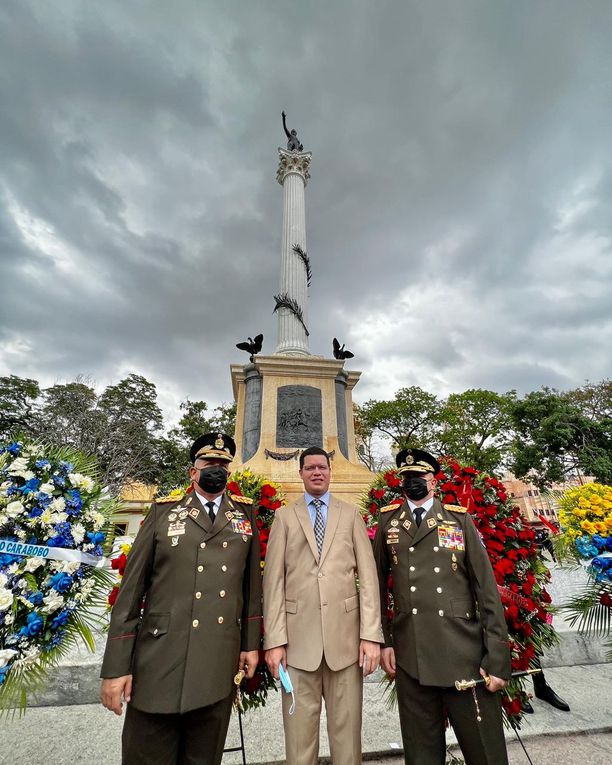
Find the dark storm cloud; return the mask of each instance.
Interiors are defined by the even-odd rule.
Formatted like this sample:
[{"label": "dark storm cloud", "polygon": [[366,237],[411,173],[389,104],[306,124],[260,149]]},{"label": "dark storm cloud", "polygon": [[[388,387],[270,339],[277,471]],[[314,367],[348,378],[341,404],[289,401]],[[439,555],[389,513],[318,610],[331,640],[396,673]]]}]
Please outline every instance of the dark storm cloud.
[{"label": "dark storm cloud", "polygon": [[608,3],[315,3],[179,2],[169,6],[134,1],[99,4],[25,2],[5,4],[0,12],[0,95],[4,107],[0,113],[0,372],[32,376],[47,384],[83,373],[104,384],[134,370],[156,382],[167,407],[187,396],[215,402],[231,399],[229,364],[245,360],[233,344],[263,330],[267,353],[277,345],[272,295],[277,291],[282,208],[281,189],[275,181],[277,146],[284,143],[279,114],[283,107],[313,158],[307,191],[307,248],[315,270],[309,307],[312,352],[329,356],[334,335],[356,352],[355,366],[364,372],[355,397],[386,396],[402,385],[418,384],[441,394],[470,387],[529,390],[544,385],[568,387],[609,375],[612,184],[608,137],[612,114],[612,13]]}]

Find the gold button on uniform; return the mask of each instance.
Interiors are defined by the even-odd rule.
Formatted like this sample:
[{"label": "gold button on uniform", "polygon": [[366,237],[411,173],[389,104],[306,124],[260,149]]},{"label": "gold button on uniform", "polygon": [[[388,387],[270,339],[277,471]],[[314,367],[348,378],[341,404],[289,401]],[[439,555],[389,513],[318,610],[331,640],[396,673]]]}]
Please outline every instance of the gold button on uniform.
[{"label": "gold button on uniform", "polygon": [[199,621],[198,619],[194,619],[192,623],[192,625],[195,629],[196,628],[199,626]]},{"label": "gold button on uniform", "polygon": [[221,598],[225,597],[226,593],[225,590],[221,590],[219,594]]},{"label": "gold button on uniform", "polygon": [[222,565],[221,569],[224,573],[225,572],[227,571],[227,567],[226,565]]},{"label": "gold button on uniform", "polygon": [[414,552],[414,547],[412,546],[410,547],[409,548],[409,552]]},{"label": "gold button on uniform", "polygon": [[157,635],[159,631],[158,628],[155,628],[153,631],[153,635]]},{"label": "gold button on uniform", "polygon": [[418,609],[417,608],[413,608],[412,610],[412,614],[416,615],[418,613]]},{"label": "gold button on uniform", "polygon": [[439,551],[439,547],[438,546],[434,546],[433,549],[434,552],[438,552]]},{"label": "gold button on uniform", "polygon": [[224,541],[222,546],[224,547],[222,548],[227,548],[228,544],[227,541]]},{"label": "gold button on uniform", "polygon": [[199,572],[202,572],[204,569],[203,565],[199,565],[197,568],[198,573]]},{"label": "gold button on uniform", "polygon": [[202,542],[201,544],[200,542],[200,548],[204,549],[206,546],[206,542]]},{"label": "gold button on uniform", "polygon": [[444,612],[443,610],[439,610],[439,616],[444,616]]},{"label": "gold button on uniform", "polygon": [[437,587],[437,593],[442,593],[443,591],[441,587]]},{"label": "gold button on uniform", "polygon": [[415,567],[414,566],[410,566],[409,569],[412,573],[413,572],[415,571]]},{"label": "gold button on uniform", "polygon": [[410,587],[411,592],[417,591],[416,590],[416,585],[415,587],[414,585]]},{"label": "gold button on uniform", "polygon": [[196,599],[200,599],[202,597],[202,593],[198,591],[198,592],[195,593],[195,597]]},{"label": "gold button on uniform", "polygon": [[435,573],[439,573],[440,572],[440,568],[438,567],[434,567],[434,569],[433,569]]},{"label": "gold button on uniform", "polygon": [[218,623],[221,624],[223,623],[224,619],[221,615],[219,618],[218,616]]}]

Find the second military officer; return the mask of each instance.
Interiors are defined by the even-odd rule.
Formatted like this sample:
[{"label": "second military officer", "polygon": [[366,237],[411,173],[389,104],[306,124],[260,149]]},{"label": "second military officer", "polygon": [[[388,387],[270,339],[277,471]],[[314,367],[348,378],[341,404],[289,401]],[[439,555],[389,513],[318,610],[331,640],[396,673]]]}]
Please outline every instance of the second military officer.
[{"label": "second military officer", "polygon": [[133,544],[112,616],[102,670],[101,701],[109,709],[121,715],[123,700],[128,702],[122,740],[123,765],[216,765],[221,761],[233,696],[233,677],[240,668],[251,678],[257,665],[261,625],[261,576],[258,532],[252,513],[251,500],[225,493],[229,465],[235,453],[235,442],[223,433],[201,435],[192,445],[190,474],[193,492],[175,501],[154,502]]},{"label": "second military officer", "polygon": [[[400,451],[396,458],[406,499],[382,508],[375,544],[375,554],[381,591],[382,618],[385,643],[381,656],[382,668],[395,677],[405,760],[408,765],[445,765],[445,715],[449,716],[467,765],[503,765],[507,763],[499,694],[510,674],[510,654],[505,620],[491,565],[475,526],[463,507],[441,504],[434,496],[439,463],[429,454],[417,448]],[[483,675],[487,680],[487,690],[481,684],[473,693],[456,691],[454,681],[476,679]],[[387,619],[387,601],[389,574],[392,578],[395,615],[391,625]]]}]

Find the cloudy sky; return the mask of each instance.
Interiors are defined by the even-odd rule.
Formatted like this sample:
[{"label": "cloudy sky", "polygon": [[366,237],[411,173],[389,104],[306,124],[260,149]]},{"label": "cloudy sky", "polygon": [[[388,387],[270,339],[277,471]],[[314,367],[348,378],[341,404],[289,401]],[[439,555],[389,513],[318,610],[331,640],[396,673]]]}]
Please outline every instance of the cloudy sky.
[{"label": "cloudy sky", "polygon": [[311,352],[329,357],[334,334],[356,353],[351,366],[364,372],[355,399],[390,397],[399,386],[417,384],[440,395],[475,387],[524,392],[545,385],[567,388],[609,376],[612,335],[612,6],[609,1],[466,2],[272,1],[123,0],[106,2],[3,0],[0,17],[0,373],[34,377],[46,385],[87,375],[103,386],[135,371],[155,382],[167,414],[185,397],[216,403],[232,399],[229,364],[247,360],[233,344],[261,330],[265,335],[264,352],[273,353],[278,339],[273,297],[278,288],[283,190],[275,181],[278,146],[285,144],[279,112],[284,109],[313,158],[307,191],[307,249],[315,271],[310,296]]}]

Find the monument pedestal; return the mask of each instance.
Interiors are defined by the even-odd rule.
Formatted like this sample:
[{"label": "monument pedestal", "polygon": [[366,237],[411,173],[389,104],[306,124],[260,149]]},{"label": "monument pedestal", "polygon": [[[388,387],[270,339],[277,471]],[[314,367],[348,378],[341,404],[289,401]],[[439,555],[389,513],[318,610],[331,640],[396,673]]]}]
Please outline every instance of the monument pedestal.
[{"label": "monument pedestal", "polygon": [[237,469],[249,468],[280,483],[289,500],[303,492],[303,485],[298,474],[300,453],[309,446],[320,446],[331,455],[333,493],[354,503],[373,480],[373,474],[359,462],[356,452],[353,419],[352,389],[359,380],[360,372],[344,370],[344,361],[319,357],[275,354],[271,356],[255,356],[251,364],[231,366],[232,385],[237,407],[236,432],[235,437],[237,449],[234,465]]}]

